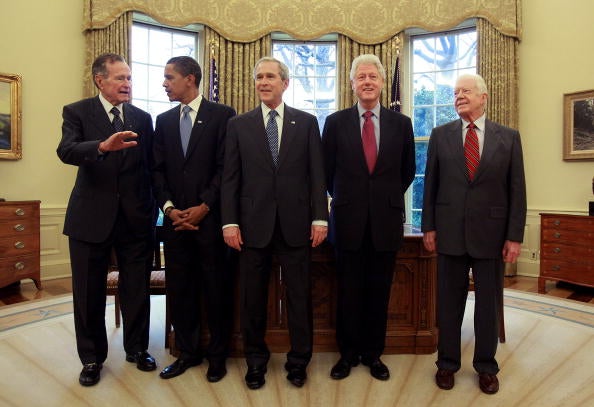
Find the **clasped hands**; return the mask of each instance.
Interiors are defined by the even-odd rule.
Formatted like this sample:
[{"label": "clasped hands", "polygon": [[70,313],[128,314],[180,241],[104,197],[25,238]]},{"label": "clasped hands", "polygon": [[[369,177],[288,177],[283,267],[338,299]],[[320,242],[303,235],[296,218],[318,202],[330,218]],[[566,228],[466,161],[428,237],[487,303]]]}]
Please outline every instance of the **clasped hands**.
[{"label": "clasped hands", "polygon": [[202,205],[190,207],[184,210],[180,210],[176,208],[172,209],[169,213],[169,217],[172,221],[175,231],[188,230],[199,230],[199,224],[207,214],[209,210],[208,206],[202,202]]}]

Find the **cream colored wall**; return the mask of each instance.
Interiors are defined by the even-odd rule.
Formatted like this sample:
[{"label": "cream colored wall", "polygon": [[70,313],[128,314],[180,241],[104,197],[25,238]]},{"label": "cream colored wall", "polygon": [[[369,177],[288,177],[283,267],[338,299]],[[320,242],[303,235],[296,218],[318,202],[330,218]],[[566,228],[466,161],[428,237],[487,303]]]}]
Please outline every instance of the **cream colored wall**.
[{"label": "cream colored wall", "polygon": [[61,136],[61,110],[63,105],[82,98],[82,78],[85,48],[82,27],[83,2],[79,0],[57,0],[39,2],[21,1],[2,2],[2,23],[0,27],[0,72],[22,75],[22,131],[23,159],[16,161],[0,160],[0,197],[10,200],[41,200],[41,235],[42,279],[69,273],[67,242],[61,234],[65,207],[74,179],[76,168],[60,163],[55,151]]},{"label": "cream colored wall", "polygon": [[524,152],[529,213],[523,254],[517,270],[522,274],[538,275],[538,257],[540,230],[539,213],[550,211],[587,214],[589,200],[594,200],[591,187],[594,174],[594,161],[566,162],[562,160],[563,108],[563,93],[594,89],[594,25],[591,20],[594,15],[594,3],[590,0],[522,0],[523,36],[519,47],[520,79],[520,128]]},{"label": "cream colored wall", "polygon": [[[77,169],[61,164],[54,152],[61,135],[61,110],[63,105],[81,99],[85,44],[81,30],[83,1],[77,0],[52,0],[47,7],[32,7],[30,1],[8,2],[2,6],[3,22],[0,27],[0,72],[23,75],[23,129],[23,159],[19,161],[0,160],[0,197],[12,200],[41,199],[42,279],[69,274],[67,242],[61,234],[64,211]],[[594,200],[590,187],[594,169],[594,162],[562,162],[562,106],[564,93],[594,88],[594,43],[594,25],[590,22],[594,12],[594,3],[590,0],[523,0],[523,37],[519,47],[520,65],[520,126],[525,154],[529,212],[523,254],[517,269],[520,274],[538,275],[539,225],[538,213],[544,211],[560,211],[574,213],[586,213],[588,200]]]}]

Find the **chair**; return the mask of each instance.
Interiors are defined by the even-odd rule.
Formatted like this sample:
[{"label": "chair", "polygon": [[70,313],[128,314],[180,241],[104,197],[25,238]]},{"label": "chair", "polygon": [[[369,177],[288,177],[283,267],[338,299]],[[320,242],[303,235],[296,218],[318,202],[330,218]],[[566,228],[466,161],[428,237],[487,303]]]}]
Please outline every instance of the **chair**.
[{"label": "chair", "polygon": [[[504,344],[506,341],[505,326],[504,317],[503,294],[499,300],[499,342]],[[474,282],[472,274],[472,268],[469,273],[469,284],[468,291],[474,291]]]},{"label": "chair", "polygon": [[[161,259],[161,244],[163,241],[163,233],[162,226],[156,226],[156,231],[153,252],[153,258],[149,289],[150,295],[166,295],[166,287],[165,266]],[[115,253],[112,252],[112,259],[107,276],[107,296],[113,295],[115,304],[115,324],[119,329],[121,320],[120,301],[118,292],[119,274]],[[169,337],[172,330],[169,309],[169,301],[166,296],[165,315],[165,348],[169,348]]]}]

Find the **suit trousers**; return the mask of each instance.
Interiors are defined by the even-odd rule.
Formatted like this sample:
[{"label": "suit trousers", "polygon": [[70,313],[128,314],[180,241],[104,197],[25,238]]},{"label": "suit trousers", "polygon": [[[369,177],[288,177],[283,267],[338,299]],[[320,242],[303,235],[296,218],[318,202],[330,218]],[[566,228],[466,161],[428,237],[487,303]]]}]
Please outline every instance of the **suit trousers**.
[{"label": "suit trousers", "polygon": [[504,265],[502,259],[476,259],[467,255],[457,256],[438,254],[438,290],[437,311],[439,332],[438,341],[438,359],[436,363],[438,368],[459,371],[461,364],[461,331],[468,291],[469,277],[469,272],[472,267],[475,291],[474,330],[475,334],[475,345],[473,361],[473,368],[480,373],[498,374],[499,368],[495,358],[498,342],[499,301],[502,297],[503,283],[503,269]]},{"label": "suit trousers", "polygon": [[175,333],[176,348],[180,351],[179,357],[183,359],[202,359],[203,355],[201,348],[201,325],[203,297],[206,310],[210,339],[206,352],[209,361],[224,361],[228,355],[232,323],[232,273],[226,257],[227,251],[221,236],[216,236],[210,239],[199,236],[200,231],[183,231],[171,233],[166,241],[164,246],[167,281],[167,293],[169,297],[172,323]]},{"label": "suit trousers", "polygon": [[362,247],[358,250],[337,250],[337,322],[336,339],[341,356],[352,362],[358,362],[360,356],[365,361],[370,361],[380,357],[384,350],[387,325],[387,312],[390,296],[396,253],[391,251],[376,251],[373,247],[370,234],[368,231],[364,237]]},{"label": "suit trousers", "polygon": [[106,296],[106,276],[113,247],[117,257],[119,273],[119,291],[123,324],[123,342],[126,353],[133,353],[147,350],[149,341],[150,309],[149,280],[152,257],[152,241],[154,237],[148,229],[145,235],[140,235],[131,230],[123,218],[119,215],[114,230],[106,241],[99,243],[92,243],[69,238],[69,244],[72,273],[74,319],[78,354],[82,363],[103,363],[107,356],[108,347],[105,320]]},{"label": "suit trousers", "polygon": [[267,325],[267,310],[269,282],[273,255],[277,257],[281,270],[282,279],[286,291],[288,323],[291,347],[286,360],[292,364],[306,366],[312,357],[313,339],[313,326],[311,296],[310,267],[310,250],[309,246],[292,247],[287,244],[277,222],[271,242],[264,248],[243,247],[240,256],[241,322],[244,344],[244,351],[248,366],[259,366],[266,365],[270,357],[270,353],[264,339]]}]

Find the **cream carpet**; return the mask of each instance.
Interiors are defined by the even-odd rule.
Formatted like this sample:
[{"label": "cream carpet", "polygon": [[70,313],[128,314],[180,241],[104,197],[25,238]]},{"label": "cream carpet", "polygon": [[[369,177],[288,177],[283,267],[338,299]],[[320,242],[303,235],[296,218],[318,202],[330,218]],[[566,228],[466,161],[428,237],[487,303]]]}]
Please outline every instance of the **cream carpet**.
[{"label": "cream carpet", "polygon": [[205,380],[206,364],[191,369],[181,376],[166,381],[159,378],[158,371],[175,360],[163,346],[164,296],[152,297],[151,344],[149,350],[160,366],[156,372],[142,372],[124,360],[121,329],[115,329],[113,306],[109,304],[106,315],[110,345],[110,353],[102,371],[102,378],[98,385],[88,388],[78,385],[78,376],[81,366],[76,353],[70,296],[30,302],[21,305],[0,307],[0,406],[7,406],[252,406],[341,406],[562,406],[594,406],[594,306],[569,300],[561,300],[539,295],[505,290],[505,311],[507,342],[500,345],[497,355],[501,370],[499,394],[488,396],[480,392],[472,365],[474,340],[472,326],[473,296],[469,297],[462,337],[463,347],[462,368],[456,376],[456,386],[450,391],[439,390],[434,383],[435,355],[386,355],[381,359],[391,368],[391,379],[385,383],[372,379],[364,366],[356,367],[346,380],[336,381],[329,378],[329,371],[338,356],[333,353],[316,353],[308,369],[309,380],[301,390],[294,387],[285,379],[283,354],[274,354],[269,365],[266,385],[258,391],[249,391],[242,380],[246,369],[243,359],[228,360],[228,375],[220,383],[210,384]]}]

